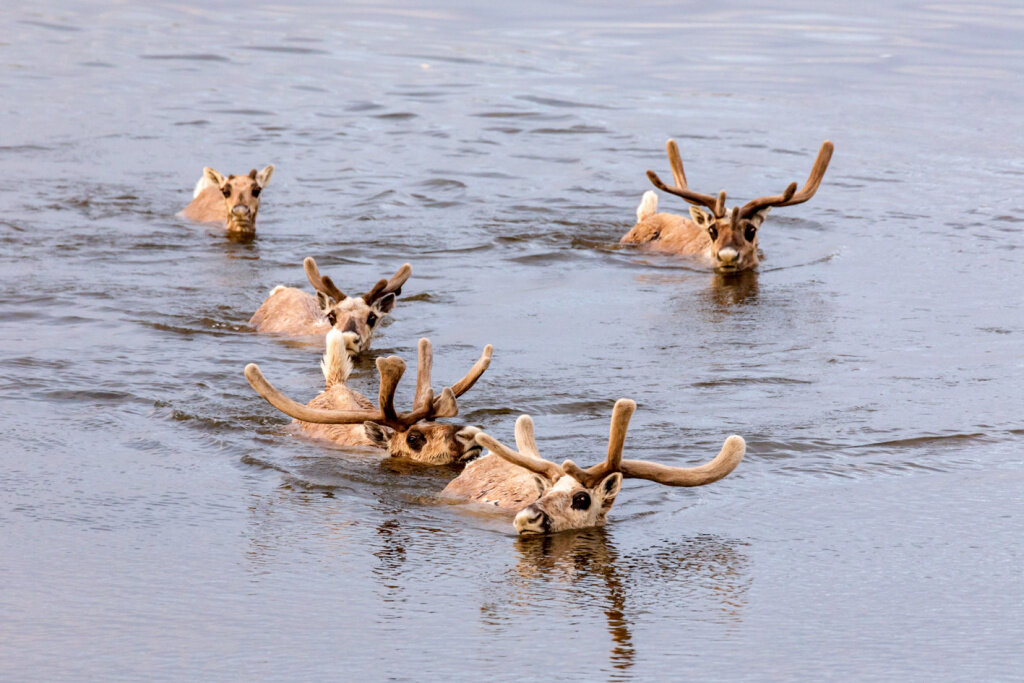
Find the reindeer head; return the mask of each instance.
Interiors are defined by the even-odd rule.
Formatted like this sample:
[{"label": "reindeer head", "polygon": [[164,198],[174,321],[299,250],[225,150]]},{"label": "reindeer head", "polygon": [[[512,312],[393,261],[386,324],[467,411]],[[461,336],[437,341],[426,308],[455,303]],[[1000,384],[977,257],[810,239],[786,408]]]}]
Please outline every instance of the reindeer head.
[{"label": "reindeer head", "polygon": [[352,333],[346,336],[348,347],[353,354],[368,350],[374,332],[382,317],[393,309],[397,296],[401,294],[401,288],[411,275],[411,266],[406,262],[391,279],[378,281],[370,291],[360,296],[352,297],[345,295],[328,276],[322,276],[313,258],[308,256],[303,262],[307,277],[316,291],[316,298],[321,311],[335,330]]},{"label": "reindeer head", "polygon": [[520,534],[543,534],[602,525],[619,492],[624,477],[642,478],[673,486],[696,486],[711,483],[729,474],[740,463],[745,451],[745,442],[740,436],[728,437],[719,454],[710,462],[694,468],[676,468],[643,461],[622,460],[622,454],[628,423],[637,405],[630,399],[619,399],[613,409],[607,455],[605,461],[586,470],[567,459],[561,466],[540,457],[535,440],[532,418],[524,414],[516,421],[515,434],[518,453],[482,432],[475,436],[478,443],[509,462],[534,472],[539,499],[516,514],[514,525]]},{"label": "reindeer head", "polygon": [[666,186],[653,171],[647,170],[647,176],[657,188],[680,197],[691,204],[690,211],[691,218],[696,225],[707,233],[710,241],[710,250],[715,270],[721,273],[738,272],[756,267],[759,262],[757,238],[758,232],[770,208],[795,205],[808,201],[817,191],[833,153],[833,144],[828,140],[822,144],[808,180],[800,191],[796,193],[797,183],[791,183],[781,195],[762,197],[730,210],[725,209],[726,193],[722,191],[716,196],[693,192],[688,187],[679,151],[675,141],[670,139],[666,147],[676,187]]},{"label": "reindeer head", "polygon": [[204,168],[204,176],[206,180],[216,186],[224,197],[226,216],[226,228],[229,233],[251,236],[255,233],[255,222],[259,207],[261,191],[269,181],[274,169],[273,165],[268,165],[261,171],[251,170],[248,175],[240,176],[230,175],[226,177],[210,167]]},{"label": "reindeer head", "polygon": [[[252,387],[270,403],[286,414],[298,420],[323,424],[363,424],[368,438],[377,446],[386,449],[391,456],[400,457],[431,465],[441,465],[467,461],[480,454],[482,447],[473,439],[480,430],[476,427],[433,422],[436,418],[455,417],[458,413],[457,398],[470,389],[489,366],[493,350],[491,345],[486,346],[480,358],[463,378],[436,397],[431,387],[432,347],[428,338],[419,340],[417,384],[412,410],[407,413],[397,413],[393,397],[406,367],[405,361],[395,356],[378,358],[376,362],[380,378],[377,410],[324,410],[300,404],[285,396],[268,382],[254,363],[245,367],[245,374]],[[329,335],[328,343],[341,334],[333,330]]]}]

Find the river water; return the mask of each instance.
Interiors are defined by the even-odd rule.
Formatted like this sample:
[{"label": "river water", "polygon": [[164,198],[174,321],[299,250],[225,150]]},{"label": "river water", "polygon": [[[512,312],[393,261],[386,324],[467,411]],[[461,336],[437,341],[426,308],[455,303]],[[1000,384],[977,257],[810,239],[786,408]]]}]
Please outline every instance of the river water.
[{"label": "river water", "polygon": [[[95,3],[59,1],[6,7],[0,18],[0,677],[7,679],[471,679],[1003,680],[1019,678],[1024,662],[1024,471],[1023,148],[1024,13],[1017,2],[879,2],[828,10],[813,2],[627,3],[369,3]],[[436,501],[452,470],[423,470],[304,440],[244,382],[242,366],[255,360],[279,387],[305,401],[321,388],[317,344],[255,335],[245,324],[274,284],[305,286],[300,261],[309,254],[345,289],[362,291],[409,260],[415,271],[372,352],[359,359],[352,385],[373,395],[376,353],[414,358],[419,336],[434,340],[438,384],[461,375],[488,342],[495,346],[492,368],[461,402],[463,419],[510,443],[515,416],[531,413],[545,457],[591,463],[603,456],[613,400],[637,400],[626,456],[685,466],[710,458],[729,433],[745,436],[749,453],[733,476],[698,490],[627,480],[604,530],[520,540],[507,520]],[[679,140],[691,187],[742,201],[804,179],[822,140],[833,139],[837,151],[819,193],[808,204],[774,211],[761,233],[761,272],[727,281],[681,260],[619,248],[652,168],[667,177],[666,138]],[[275,163],[252,244],[231,243],[216,229],[176,219],[204,165],[234,174]],[[681,201],[662,196],[662,208],[683,210]]]}]

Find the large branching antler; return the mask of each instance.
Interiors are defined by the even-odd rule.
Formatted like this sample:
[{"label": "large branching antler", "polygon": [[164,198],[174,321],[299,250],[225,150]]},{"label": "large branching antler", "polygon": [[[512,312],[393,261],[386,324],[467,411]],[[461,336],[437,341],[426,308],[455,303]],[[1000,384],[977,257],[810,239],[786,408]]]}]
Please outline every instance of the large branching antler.
[{"label": "large branching antler", "polygon": [[621,460],[621,471],[625,478],[640,478],[671,486],[691,487],[709,484],[724,478],[736,468],[744,456],[746,447],[744,439],[736,434],[726,439],[720,452],[714,459],[700,466],[686,468],[668,466],[646,461],[632,460]]},{"label": "large branching antler", "polygon": [[[362,297],[367,304],[371,305],[388,294],[393,293],[397,296],[401,294],[402,287],[411,275],[412,269],[410,263],[404,263],[390,279],[381,279]],[[307,257],[304,261],[304,269],[309,281],[316,291],[325,294],[339,303],[347,297],[333,282],[330,277],[321,274],[313,257]]]},{"label": "large branching antler", "polygon": [[484,433],[478,433],[475,438],[478,443],[509,462],[546,477],[553,482],[566,475],[573,477],[584,487],[593,488],[612,472],[621,472],[624,478],[641,478],[670,486],[689,487],[710,484],[730,474],[740,463],[745,453],[745,440],[737,435],[727,437],[718,455],[708,463],[694,467],[674,467],[641,460],[626,460],[622,458],[625,438],[629,422],[636,407],[635,401],[620,398],[614,406],[611,421],[607,456],[604,462],[584,470],[570,460],[564,461],[561,466],[540,457],[534,440],[532,419],[525,414],[516,421],[516,439],[518,452],[511,449]]},{"label": "large branching antler", "polygon": [[369,305],[382,298],[388,294],[393,293],[397,296],[401,294],[401,288],[411,275],[412,270],[410,263],[405,263],[399,269],[393,277],[388,280],[380,279],[370,291],[363,295],[364,301]]},{"label": "large branching antler", "polygon": [[534,435],[534,424],[529,415],[522,415],[516,420],[515,435],[518,451],[513,450],[484,433],[479,433],[475,438],[478,443],[509,462],[541,475],[553,483],[563,476],[570,475],[588,489],[596,486],[606,475],[619,470],[628,423],[636,407],[635,401],[620,398],[615,404],[611,421],[608,450],[605,462],[584,471],[569,459],[560,465],[542,458],[539,453]]},{"label": "large branching antler", "polygon": [[465,376],[452,387],[445,387],[436,399],[430,385],[432,358],[432,347],[429,340],[424,338],[419,341],[417,385],[412,411],[400,414],[395,407],[395,394],[398,384],[406,370],[405,362],[396,356],[378,358],[376,362],[380,378],[377,410],[330,410],[310,407],[291,400],[265,379],[257,364],[251,363],[245,367],[245,375],[253,389],[272,405],[291,417],[302,421],[324,424],[352,424],[370,421],[394,428],[405,429],[419,421],[445,417],[455,417],[458,413],[457,397],[465,393],[488,368],[494,348],[487,344],[480,358]]},{"label": "large branching antler", "polygon": [[792,182],[781,195],[763,197],[752,200],[742,207],[739,212],[742,218],[748,218],[758,211],[768,207],[779,207],[795,205],[805,202],[812,198],[816,192],[826,171],[834,149],[833,143],[825,140],[820,149],[807,181],[798,193],[796,190],[797,184]]},{"label": "large branching antler", "polygon": [[725,192],[720,192],[717,196],[695,192],[689,189],[678,147],[673,139],[669,139],[666,144],[667,153],[670,163],[676,187],[670,187],[660,180],[657,174],[650,170],[645,173],[654,186],[663,191],[680,197],[692,204],[705,207],[713,211],[716,217],[724,216]]},{"label": "large branching antler", "polygon": [[562,466],[566,473],[572,476],[584,486],[590,488],[594,487],[609,474],[620,470],[625,439],[629,423],[637,404],[629,399],[620,399],[614,404],[610,427],[608,448],[605,462],[599,464],[585,470],[579,467],[571,460],[566,460]]},{"label": "large branching antler", "polygon": [[534,427],[532,419],[527,415],[521,415],[517,420],[515,426],[515,434],[518,451],[511,449],[483,432],[478,433],[475,437],[476,442],[500,457],[511,463],[543,476],[553,483],[566,474],[564,470],[556,464],[542,458],[539,454],[534,437]]},{"label": "large branching antler", "polygon": [[322,276],[313,257],[306,257],[303,262],[305,272],[310,283],[313,287],[315,291],[320,292],[332,298],[337,302],[340,302],[346,298],[344,292],[338,288],[328,276]]}]

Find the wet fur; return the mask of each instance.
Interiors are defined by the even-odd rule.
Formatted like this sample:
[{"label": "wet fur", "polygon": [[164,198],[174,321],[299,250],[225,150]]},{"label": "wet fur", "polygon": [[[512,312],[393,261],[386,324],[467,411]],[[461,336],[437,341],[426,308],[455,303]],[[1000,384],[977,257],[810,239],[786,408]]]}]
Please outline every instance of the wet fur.
[{"label": "wet fur", "polygon": [[277,286],[260,306],[248,323],[260,332],[285,334],[295,336],[325,334],[331,330],[331,325],[325,314],[318,305],[316,297],[297,288]]},{"label": "wet fur", "polygon": [[[396,298],[392,293],[368,306],[362,297],[347,296],[340,302],[335,302],[321,294],[315,296],[296,288],[277,285],[249,320],[249,324],[259,332],[298,336],[327,334],[332,329],[354,332],[357,341],[349,346],[352,351],[358,353],[369,349],[374,334],[382,319],[393,309]],[[371,312],[378,318],[373,326],[367,322]],[[328,316],[332,312],[336,323],[332,326]]]},{"label": "wet fur", "polygon": [[460,475],[445,487],[442,496],[497,507],[512,513],[516,512],[539,499],[540,490],[535,482],[535,475],[524,468],[512,464],[500,457],[490,453],[467,465]]},{"label": "wet fur", "polygon": [[[630,231],[620,239],[620,243],[642,245],[645,249],[661,253],[694,256],[704,263],[717,269],[723,265],[716,257],[721,250],[730,247],[738,252],[738,270],[746,270],[756,267],[759,263],[757,233],[767,214],[767,208],[747,220],[740,220],[738,228],[734,228],[731,221],[731,212],[727,211],[724,216],[716,219],[702,209],[691,207],[689,218],[674,214],[657,212],[657,197],[653,191],[646,191],[637,210],[638,221]],[[743,235],[747,225],[754,225],[755,235],[753,241],[747,241]],[[718,234],[713,243],[708,229],[713,222]]]},{"label": "wet fur", "polygon": [[[225,177],[213,169],[205,168],[203,175],[196,184],[193,195],[193,199],[179,214],[186,219],[198,222],[223,222],[228,233],[251,235],[255,234],[255,223],[258,212],[262,190],[267,184],[273,172],[273,166],[269,165],[258,173],[254,169],[249,175],[230,175]],[[242,218],[232,215],[230,207],[238,205],[245,206],[249,211],[248,215]],[[231,192],[229,196],[225,197],[221,188],[229,184]]]},{"label": "wet fur", "polygon": [[[307,422],[295,419],[292,423],[295,429],[312,438],[323,439],[341,446],[373,446],[387,450],[389,455],[431,465],[443,465],[460,461],[469,449],[475,447],[473,438],[478,429],[459,425],[425,422],[419,422],[400,432],[371,423],[363,424],[323,424]],[[326,350],[320,365],[325,379],[325,390],[306,404],[310,407],[329,410],[373,410],[377,408],[370,399],[350,388],[346,384],[352,369],[347,334],[332,329],[326,338]],[[425,436],[425,443],[419,451],[411,448],[407,442],[407,434],[416,432]]]},{"label": "wet fur", "polygon": [[[446,486],[442,493],[442,497],[494,507],[515,515],[518,522],[521,516],[530,517],[541,511],[547,516],[544,529],[529,530],[538,533],[556,532],[564,530],[602,526],[620,488],[622,479],[618,473],[607,476],[593,488],[584,487],[570,475],[563,475],[553,484],[526,469],[510,463],[497,455],[489,454],[468,464],[461,474]],[[571,506],[573,495],[585,490],[591,496],[592,504],[587,510],[573,510]],[[610,477],[616,481],[612,495],[602,495],[602,491]]]}]

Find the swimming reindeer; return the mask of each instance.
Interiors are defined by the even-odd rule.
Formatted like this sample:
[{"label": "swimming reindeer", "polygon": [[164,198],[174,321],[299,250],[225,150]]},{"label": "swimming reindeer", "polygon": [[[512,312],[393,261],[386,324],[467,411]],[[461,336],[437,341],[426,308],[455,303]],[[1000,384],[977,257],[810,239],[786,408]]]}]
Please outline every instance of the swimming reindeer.
[{"label": "swimming reindeer", "polygon": [[742,437],[734,435],[727,438],[719,454],[708,463],[692,468],[672,467],[645,461],[622,459],[626,431],[636,405],[631,399],[618,399],[613,408],[607,454],[604,462],[584,470],[568,459],[559,465],[542,458],[535,443],[533,419],[526,415],[520,416],[515,425],[515,437],[518,451],[509,448],[483,432],[476,434],[476,443],[490,450],[489,454],[468,464],[461,474],[444,489],[443,495],[496,506],[515,513],[514,526],[520,534],[542,534],[603,525],[607,514],[620,490],[623,478],[641,478],[672,486],[700,486],[714,482],[732,473],[745,454],[745,443]]},{"label": "swimming reindeer", "polygon": [[674,188],[665,185],[653,171],[647,170],[648,179],[659,189],[682,198],[690,204],[689,219],[679,215],[657,212],[658,198],[653,191],[646,191],[637,210],[637,224],[619,241],[624,244],[642,244],[655,251],[685,255],[698,255],[711,262],[717,272],[727,273],[754,268],[759,264],[758,232],[770,208],[795,205],[808,201],[817,191],[833,153],[833,144],[828,140],[822,144],[807,181],[799,193],[795,182],[790,184],[782,194],[757,198],[742,206],[727,210],[725,206],[726,194],[723,190],[717,196],[698,193],[689,189],[676,142],[670,139],[666,146],[675,184]]},{"label": "swimming reindeer", "polygon": [[256,364],[246,365],[245,375],[252,387],[273,406],[296,420],[295,424],[309,436],[326,439],[343,446],[373,446],[386,449],[390,455],[432,465],[441,465],[466,461],[481,454],[482,447],[473,440],[479,428],[433,422],[438,418],[455,417],[458,413],[457,398],[470,389],[489,366],[493,350],[491,345],[486,346],[480,358],[463,378],[436,397],[431,387],[432,344],[425,338],[419,340],[416,390],[412,410],[406,413],[397,412],[394,399],[396,388],[406,368],[405,362],[395,356],[376,359],[380,380],[377,407],[367,398],[346,385],[352,366],[343,336],[353,334],[333,329],[326,337],[327,348],[321,366],[326,382],[325,390],[304,406],[288,398],[267,381]]},{"label": "swimming reindeer", "polygon": [[251,170],[248,175],[230,175],[226,177],[210,167],[205,167],[202,176],[195,187],[192,201],[182,210],[181,215],[190,220],[201,222],[217,222],[224,221],[228,234],[235,237],[252,238],[255,234],[255,222],[259,207],[261,192],[268,183],[274,171],[274,165],[268,165],[261,171]]},{"label": "swimming reindeer", "polygon": [[297,288],[280,285],[274,288],[249,321],[258,331],[287,334],[293,336],[323,334],[332,329],[353,334],[345,337],[350,351],[357,353],[368,349],[374,332],[381,318],[393,309],[396,299],[412,271],[410,264],[403,264],[390,280],[381,279],[365,294],[353,297],[348,296],[335,285],[330,277],[321,275],[314,259],[308,256],[304,261],[305,272],[316,293],[315,297]]}]

